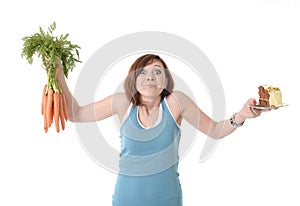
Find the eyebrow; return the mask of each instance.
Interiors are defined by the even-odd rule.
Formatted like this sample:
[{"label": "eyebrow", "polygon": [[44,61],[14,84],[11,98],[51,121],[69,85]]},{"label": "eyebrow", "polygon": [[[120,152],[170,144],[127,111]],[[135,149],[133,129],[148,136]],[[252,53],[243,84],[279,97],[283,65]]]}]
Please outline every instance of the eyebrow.
[{"label": "eyebrow", "polygon": [[[152,67],[159,67],[160,69],[164,68],[160,65],[156,64],[151,66]],[[148,65],[144,67],[145,68],[149,67],[148,66]]]}]

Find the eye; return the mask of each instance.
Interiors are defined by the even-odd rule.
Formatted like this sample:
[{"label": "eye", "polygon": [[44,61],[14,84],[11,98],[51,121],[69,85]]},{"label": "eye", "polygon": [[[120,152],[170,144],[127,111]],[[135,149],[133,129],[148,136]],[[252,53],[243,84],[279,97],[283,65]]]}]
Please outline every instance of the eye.
[{"label": "eye", "polygon": [[140,69],[139,74],[146,74],[146,71],[144,69]]},{"label": "eye", "polygon": [[161,70],[155,70],[154,73],[157,74],[161,74]]}]

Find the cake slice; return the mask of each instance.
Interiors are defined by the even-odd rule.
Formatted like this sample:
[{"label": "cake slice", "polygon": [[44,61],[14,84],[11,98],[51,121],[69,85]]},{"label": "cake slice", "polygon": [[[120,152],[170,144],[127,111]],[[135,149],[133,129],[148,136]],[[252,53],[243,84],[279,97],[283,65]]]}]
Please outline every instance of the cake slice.
[{"label": "cake slice", "polygon": [[281,91],[278,87],[274,87],[270,85],[262,85],[258,87],[259,101],[259,106],[266,107],[277,107],[282,106],[282,95]]}]

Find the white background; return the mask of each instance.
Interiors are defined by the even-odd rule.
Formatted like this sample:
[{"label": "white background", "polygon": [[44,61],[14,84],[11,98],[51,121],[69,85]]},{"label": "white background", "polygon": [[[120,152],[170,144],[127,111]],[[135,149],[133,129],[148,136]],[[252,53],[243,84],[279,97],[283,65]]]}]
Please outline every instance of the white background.
[{"label": "white background", "polygon": [[[110,172],[97,165],[86,153],[79,142],[74,126],[69,121],[64,132],[57,134],[52,127],[46,135],[43,130],[43,119],[40,114],[40,107],[42,87],[45,82],[45,73],[40,67],[40,62],[36,60],[32,66],[20,57],[22,45],[21,38],[37,32],[39,26],[45,28],[55,20],[57,24],[57,34],[69,33],[71,41],[81,46],[81,59],[84,63],[101,46],[123,35],[141,31],[162,31],[172,33],[191,41],[201,49],[212,62],[222,82],[226,100],[226,116],[239,111],[246,100],[251,97],[257,98],[257,85],[264,83],[272,84],[281,88],[284,102],[290,106],[261,115],[259,118],[246,121],[245,125],[221,141],[213,154],[203,163],[198,162],[201,150],[206,136],[200,133],[188,155],[181,161],[179,170],[183,191],[185,206],[202,205],[210,206],[227,205],[299,205],[300,177],[299,161],[300,153],[300,143],[298,131],[299,99],[298,83],[300,78],[295,73],[300,67],[300,10],[298,0],[256,0],[164,1],[94,1],[33,1],[12,1],[2,3],[0,15],[1,27],[1,64],[0,87],[2,96],[0,102],[1,127],[0,152],[0,205],[10,206],[25,205],[110,205],[115,182],[116,174]],[[70,75],[68,82],[71,90],[73,90],[83,64],[79,64]],[[207,94],[199,94],[199,106],[209,114],[210,106]],[[114,141],[118,143],[118,136],[113,136]],[[188,80],[192,86],[195,82]]]}]

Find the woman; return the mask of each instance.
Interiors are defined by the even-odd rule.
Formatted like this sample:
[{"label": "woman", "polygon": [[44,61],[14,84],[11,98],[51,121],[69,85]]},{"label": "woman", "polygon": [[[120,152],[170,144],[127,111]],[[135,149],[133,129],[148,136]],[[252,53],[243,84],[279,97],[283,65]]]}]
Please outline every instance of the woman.
[{"label": "woman", "polygon": [[[121,140],[120,169],[113,197],[113,206],[182,206],[182,193],[177,171],[178,163],[178,148],[180,136],[180,126],[183,119],[184,119],[200,131],[213,138],[220,139],[230,134],[248,118],[253,118],[261,115],[261,110],[254,109],[251,105],[256,105],[255,99],[249,99],[244,105],[240,111],[235,114],[229,119],[223,121],[217,122],[213,120],[208,116],[186,95],[179,91],[173,91],[174,85],[173,79],[169,70],[166,64],[159,56],[152,54],[147,54],[140,57],[134,62],[129,71],[124,84],[125,93],[116,93],[100,101],[89,104],[85,106],[80,106],[74,98],[67,86],[62,69],[58,69],[57,75],[57,79],[66,97],[67,110],[70,121],[77,122],[98,121],[117,114],[121,122],[120,135]],[[56,68],[62,68],[62,64],[58,64]]]}]

